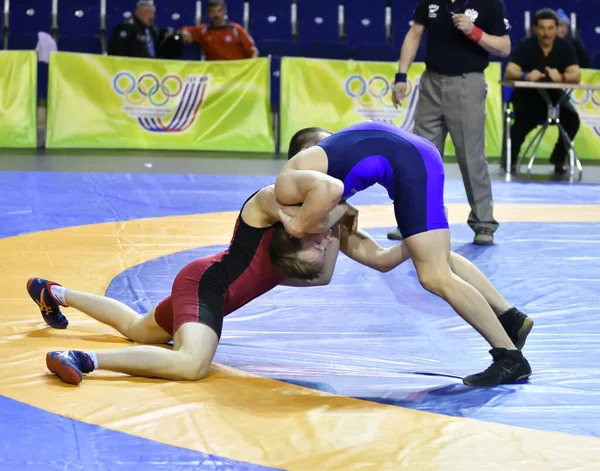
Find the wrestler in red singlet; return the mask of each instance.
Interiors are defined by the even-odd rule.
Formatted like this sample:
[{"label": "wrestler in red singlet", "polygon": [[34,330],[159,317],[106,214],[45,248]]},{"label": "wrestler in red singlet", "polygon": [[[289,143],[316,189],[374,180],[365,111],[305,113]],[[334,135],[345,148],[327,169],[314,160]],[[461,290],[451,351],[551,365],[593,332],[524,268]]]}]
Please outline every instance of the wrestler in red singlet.
[{"label": "wrestler in red singlet", "polygon": [[251,227],[242,220],[242,212],[245,205],[252,196],[244,204],[238,216],[233,235],[228,249],[216,255],[196,260],[185,266],[178,274],[173,283],[171,295],[160,302],[155,311],[156,322],[168,333],[173,334],[186,322],[200,322],[214,329],[220,339],[222,329],[223,317],[280,284],[285,279],[273,270],[268,250],[269,241],[276,225],[260,228]]}]

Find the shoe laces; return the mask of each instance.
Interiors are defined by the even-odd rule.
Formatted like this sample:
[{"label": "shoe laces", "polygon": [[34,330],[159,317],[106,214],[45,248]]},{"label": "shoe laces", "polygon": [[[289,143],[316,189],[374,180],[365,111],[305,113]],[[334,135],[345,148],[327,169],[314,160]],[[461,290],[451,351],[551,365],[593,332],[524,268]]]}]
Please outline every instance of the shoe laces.
[{"label": "shoe laces", "polygon": [[44,316],[54,315],[58,313],[57,307],[47,303],[45,298],[47,293],[45,287],[41,292],[39,300],[35,300]]},{"label": "shoe laces", "polygon": [[501,371],[502,372],[506,371],[512,362],[511,358],[505,354],[498,359],[494,359],[493,363],[485,370],[481,374],[482,376],[491,374],[497,371]]}]

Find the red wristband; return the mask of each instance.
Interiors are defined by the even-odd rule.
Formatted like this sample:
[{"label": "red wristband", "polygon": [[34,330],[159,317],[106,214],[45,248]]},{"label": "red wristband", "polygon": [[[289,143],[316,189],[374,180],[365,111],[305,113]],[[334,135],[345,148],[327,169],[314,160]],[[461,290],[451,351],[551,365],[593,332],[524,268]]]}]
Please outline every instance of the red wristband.
[{"label": "red wristband", "polygon": [[475,42],[479,42],[481,39],[483,35],[483,30],[482,30],[478,27],[474,25],[472,31],[470,35],[467,37]]},{"label": "red wristband", "polygon": [[565,74],[563,74],[565,73],[561,74],[561,78],[562,82],[567,82],[567,78]]}]

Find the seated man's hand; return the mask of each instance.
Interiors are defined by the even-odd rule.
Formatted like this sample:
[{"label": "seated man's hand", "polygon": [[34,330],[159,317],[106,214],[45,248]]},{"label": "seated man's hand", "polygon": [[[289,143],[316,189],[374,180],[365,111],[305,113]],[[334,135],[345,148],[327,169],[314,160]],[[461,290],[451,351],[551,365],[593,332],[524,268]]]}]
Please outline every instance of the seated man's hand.
[{"label": "seated man's hand", "polygon": [[562,76],[560,72],[559,73],[557,69],[553,68],[546,67],[546,72],[548,77],[554,82],[562,82]]},{"label": "seated man's hand", "polygon": [[535,69],[528,74],[525,78],[526,81],[535,82],[541,80],[546,77],[546,75],[539,71]]}]

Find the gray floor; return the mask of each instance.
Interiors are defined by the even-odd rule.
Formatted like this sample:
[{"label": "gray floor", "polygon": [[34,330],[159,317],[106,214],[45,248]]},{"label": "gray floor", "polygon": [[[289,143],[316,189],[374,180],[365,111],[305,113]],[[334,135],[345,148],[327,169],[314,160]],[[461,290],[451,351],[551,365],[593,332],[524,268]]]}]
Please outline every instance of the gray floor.
[{"label": "gray floor", "polygon": [[204,174],[250,174],[261,175],[276,174],[284,163],[273,155],[262,154],[211,152],[145,151],[115,150],[89,151],[81,150],[60,152],[39,150],[15,152],[5,151],[0,153],[0,171],[12,170],[31,171],[113,172],[118,173],[181,173]]},{"label": "gray floor", "polygon": [[[40,148],[36,150],[0,149],[0,171],[60,171],[83,172],[148,173],[232,174],[251,175],[276,175],[285,161],[286,155],[247,153],[195,151],[134,150],[102,150],[66,149],[60,150],[43,148],[45,137],[45,107],[41,105],[38,109],[38,141]],[[532,182],[557,181],[568,183],[579,183],[578,172],[573,179],[566,176],[558,178],[552,174],[553,167],[545,163],[546,159],[540,158],[534,167],[531,177]],[[600,160],[583,162],[584,168],[581,183],[600,183]],[[490,158],[490,172],[493,180],[527,181],[526,175],[506,177],[498,163],[498,159]],[[454,158],[450,157],[446,159],[446,175],[448,179],[461,179],[461,174]]]},{"label": "gray floor", "polygon": [[[275,175],[283,165],[285,157],[268,154],[213,152],[130,150],[30,150],[0,149],[0,171],[58,171],[136,173],[180,173],[215,174]],[[578,183],[578,175],[570,182],[568,176],[558,179],[551,174],[553,167],[544,163],[540,157],[539,163],[534,166],[531,181],[559,181],[570,183]],[[584,167],[581,183],[600,183],[600,161],[583,163]],[[457,164],[450,161],[446,163],[447,179],[461,179]],[[498,164],[491,160],[490,171],[494,180],[504,180],[505,176]],[[526,181],[526,175],[519,177],[512,176],[511,181]]]}]

